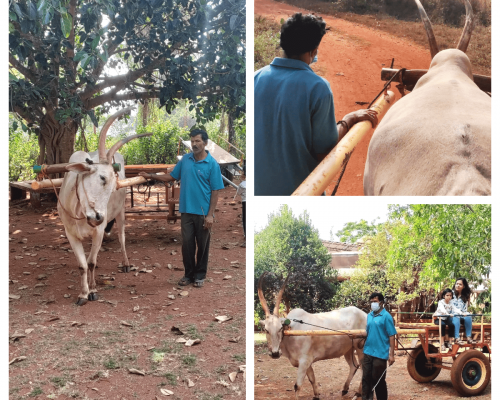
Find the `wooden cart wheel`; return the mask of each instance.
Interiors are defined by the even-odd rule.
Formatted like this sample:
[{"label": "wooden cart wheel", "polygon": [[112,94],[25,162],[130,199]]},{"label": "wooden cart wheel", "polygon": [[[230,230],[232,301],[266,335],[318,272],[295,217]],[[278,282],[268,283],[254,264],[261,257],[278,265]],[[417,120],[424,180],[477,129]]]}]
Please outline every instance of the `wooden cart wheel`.
[{"label": "wooden cart wheel", "polygon": [[[440,365],[442,364],[441,359],[432,358],[428,362],[424,350],[420,344],[418,347],[410,352],[407,362],[407,368],[410,376],[416,381],[422,383],[430,382],[436,378],[441,371]],[[438,349],[434,346],[429,344],[429,353],[438,353]],[[428,366],[429,363],[437,366]]]},{"label": "wooden cart wheel", "polygon": [[490,381],[491,375],[491,369],[490,362],[484,354],[476,350],[468,350],[459,355],[452,365],[451,374],[451,378],[453,386],[460,395],[465,396],[473,396],[478,395],[484,391]]}]

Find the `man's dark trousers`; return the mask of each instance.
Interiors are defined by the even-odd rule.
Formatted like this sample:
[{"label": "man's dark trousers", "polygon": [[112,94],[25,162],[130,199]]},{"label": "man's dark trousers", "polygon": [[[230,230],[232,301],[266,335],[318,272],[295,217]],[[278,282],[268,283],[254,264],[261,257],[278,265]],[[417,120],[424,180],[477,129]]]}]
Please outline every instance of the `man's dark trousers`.
[{"label": "man's dark trousers", "polygon": [[[205,219],[203,215],[190,214],[186,213],[181,213],[182,252],[183,261],[185,272],[184,276],[188,278],[192,281],[199,280],[204,280],[207,272],[210,240],[210,231],[203,227]],[[197,253],[195,248],[198,248]],[[196,252],[196,261],[195,259]]]},{"label": "man's dark trousers", "polygon": [[[362,366],[363,373],[362,382],[362,400],[373,400],[373,388],[376,383],[375,391],[377,400],[388,400],[388,394],[386,382],[386,373],[384,373],[387,367],[387,360],[382,359],[365,354],[364,355]],[[380,378],[380,382],[378,384],[377,383]]]}]

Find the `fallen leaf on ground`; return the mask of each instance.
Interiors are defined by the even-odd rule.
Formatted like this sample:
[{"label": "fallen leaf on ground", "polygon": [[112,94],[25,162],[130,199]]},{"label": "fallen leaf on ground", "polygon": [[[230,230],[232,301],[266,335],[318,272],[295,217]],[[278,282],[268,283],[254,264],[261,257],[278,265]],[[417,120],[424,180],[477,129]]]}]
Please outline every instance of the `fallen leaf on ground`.
[{"label": "fallen leaf on ground", "polygon": [[167,389],[160,389],[161,393],[166,396],[169,396],[174,394],[174,392]]},{"label": "fallen leaf on ground", "polygon": [[178,294],[181,296],[186,296],[190,293],[187,291],[182,291],[182,292]]},{"label": "fallen leaf on ground", "polygon": [[241,336],[237,336],[239,337],[229,339],[229,342],[238,343],[241,338]]},{"label": "fallen leaf on ground", "polygon": [[172,250],[171,253],[171,255],[175,255],[178,253],[176,251]]},{"label": "fallen leaf on ground", "polygon": [[217,384],[225,387],[229,387],[230,385],[229,383],[223,380],[220,380],[215,383]]},{"label": "fallen leaf on ground", "polygon": [[136,306],[133,308],[133,312],[137,312],[140,308],[139,306]]},{"label": "fallen leaf on ground", "polygon": [[237,374],[237,372],[231,372],[229,375],[229,380],[230,378],[231,382],[234,382],[236,378]]},{"label": "fallen leaf on ground", "polygon": [[179,310],[179,308],[173,308],[174,312],[175,311]]},{"label": "fallen leaf on ground", "polygon": [[55,321],[60,319],[61,318],[57,316],[53,316],[49,318],[48,321],[49,322]]},{"label": "fallen leaf on ground", "polygon": [[217,319],[219,323],[222,323],[232,319],[232,317],[224,316],[216,316],[215,319]]},{"label": "fallen leaf on ground", "polygon": [[174,334],[179,335],[184,335],[184,331],[183,333],[180,328],[175,326],[172,326],[171,330]]},{"label": "fallen leaf on ground", "polygon": [[20,299],[21,296],[20,295],[10,294],[9,295],[9,299]]},{"label": "fallen leaf on ground", "polygon": [[20,287],[19,286],[18,290],[24,290],[28,288],[29,287],[25,285]]},{"label": "fallen leaf on ground", "polygon": [[17,333],[17,332],[9,336],[9,339],[12,339],[14,341],[18,340],[22,338],[26,337],[26,335],[21,333]]},{"label": "fallen leaf on ground", "polygon": [[121,324],[128,327],[132,327],[133,325],[125,321],[121,321]]},{"label": "fallen leaf on ground", "polygon": [[190,347],[196,344],[202,343],[200,339],[191,340],[193,339],[191,339],[189,340],[185,343],[185,346]]},{"label": "fallen leaf on ground", "polygon": [[64,294],[64,298],[69,298],[72,296],[69,294]]},{"label": "fallen leaf on ground", "polygon": [[24,333],[29,334],[35,330],[33,328],[29,328],[24,331],[26,332]]},{"label": "fallen leaf on ground", "polygon": [[129,373],[135,374],[143,376],[145,376],[145,372],[143,371],[138,370],[133,368],[130,368],[128,369]]},{"label": "fallen leaf on ground", "polygon": [[24,360],[28,358],[25,356],[18,356],[20,357],[16,357],[9,362],[9,366],[10,365],[14,363],[16,363]]},{"label": "fallen leaf on ground", "polygon": [[187,340],[183,338],[180,338],[176,340],[176,343],[186,343],[187,341]]},{"label": "fallen leaf on ground", "polygon": [[172,269],[172,265],[171,264],[167,264],[167,268],[170,269]]},{"label": "fallen leaf on ground", "polygon": [[228,280],[232,278],[233,277],[229,275],[225,275],[227,276],[224,276],[223,280]]},{"label": "fallen leaf on ground", "polygon": [[176,297],[175,295],[168,295],[167,297],[170,299],[174,300]]},{"label": "fallen leaf on ground", "polygon": [[193,387],[195,385],[194,382],[189,379],[187,381],[187,386],[189,387]]},{"label": "fallen leaf on ground", "polygon": [[42,280],[47,279],[47,275],[45,274],[42,274],[38,275],[37,279],[40,280]]}]

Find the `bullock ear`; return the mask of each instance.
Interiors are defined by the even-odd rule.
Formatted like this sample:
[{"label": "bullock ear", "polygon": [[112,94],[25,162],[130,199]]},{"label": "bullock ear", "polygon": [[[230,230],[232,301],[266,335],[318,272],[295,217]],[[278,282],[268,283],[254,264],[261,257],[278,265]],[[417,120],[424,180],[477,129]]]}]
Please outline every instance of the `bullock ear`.
[{"label": "bullock ear", "polygon": [[265,325],[265,321],[264,320],[260,320],[259,323],[263,328]]},{"label": "bullock ear", "polygon": [[66,166],[66,170],[68,171],[72,171],[77,173],[90,172],[94,172],[96,168],[92,165],[90,165],[86,163],[71,163]]}]

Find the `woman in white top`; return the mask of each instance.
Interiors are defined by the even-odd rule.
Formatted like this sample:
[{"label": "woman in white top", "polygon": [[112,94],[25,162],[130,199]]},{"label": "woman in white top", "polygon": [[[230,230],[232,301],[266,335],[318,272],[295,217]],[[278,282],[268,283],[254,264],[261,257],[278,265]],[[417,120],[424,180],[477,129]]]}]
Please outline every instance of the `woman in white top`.
[{"label": "woman in white top", "polygon": [[447,340],[443,342],[444,337],[446,334],[446,326],[448,326],[449,336],[453,338],[455,336],[454,333],[455,326],[452,319],[453,315],[457,314],[461,314],[461,311],[456,308],[452,302],[453,296],[453,292],[450,288],[446,288],[441,295],[441,299],[438,303],[438,307],[433,315],[435,325],[439,325],[439,320],[441,323],[441,336],[440,340],[441,346],[441,351],[444,352],[449,348],[451,349],[453,343],[451,343]]}]

